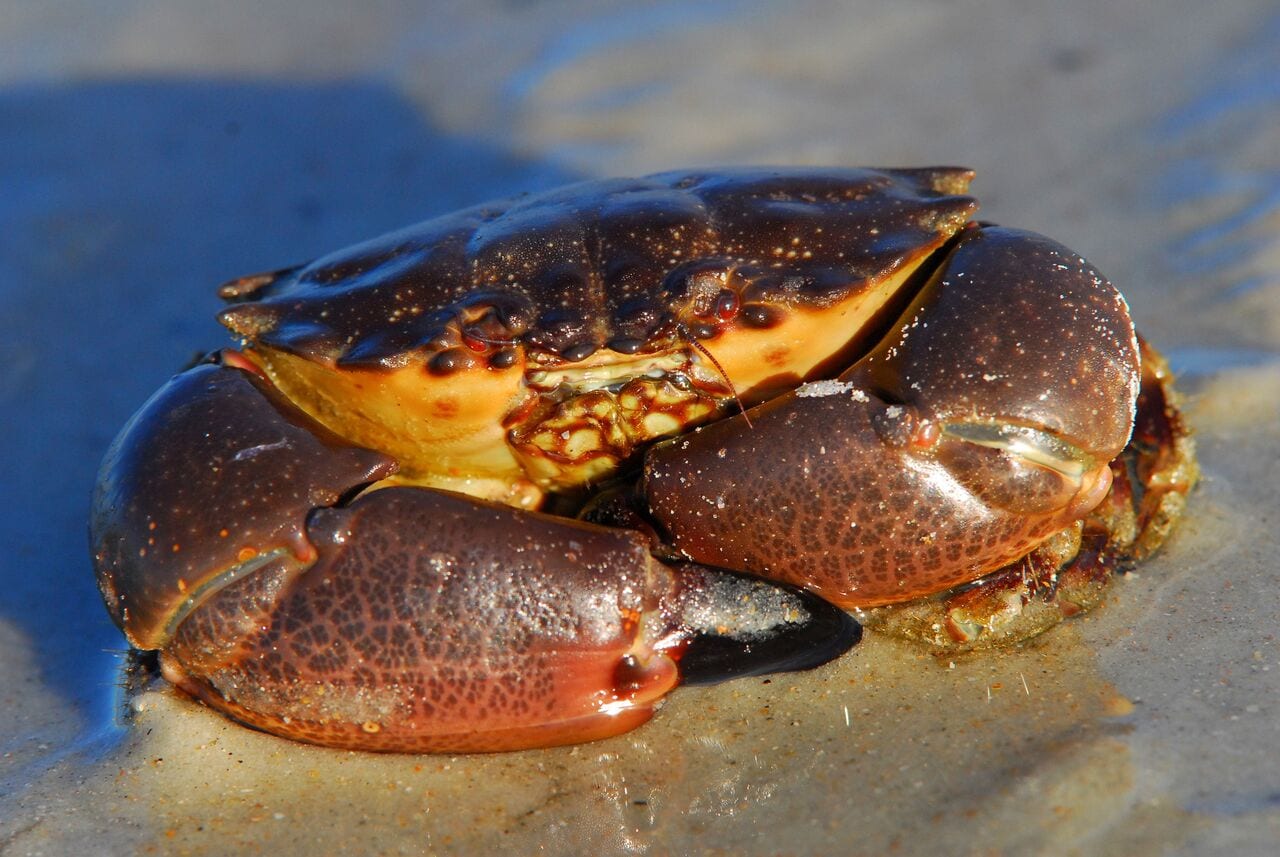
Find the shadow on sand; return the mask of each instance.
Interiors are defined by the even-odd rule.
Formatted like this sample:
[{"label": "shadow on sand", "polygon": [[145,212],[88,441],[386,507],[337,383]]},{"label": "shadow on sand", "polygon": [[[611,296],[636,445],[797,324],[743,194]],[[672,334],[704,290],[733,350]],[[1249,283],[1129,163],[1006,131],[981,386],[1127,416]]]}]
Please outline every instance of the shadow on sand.
[{"label": "shadow on sand", "polygon": [[416,107],[382,84],[365,82],[287,84],[229,80],[125,80],[11,89],[0,93],[0,312],[6,331],[0,342],[0,422],[6,442],[0,463],[6,489],[0,524],[0,615],[30,637],[46,684],[96,725],[108,714],[117,657],[126,645],[106,616],[92,578],[85,533],[88,498],[99,460],[114,434],[150,392],[197,353],[229,342],[212,317],[218,306],[213,288],[228,278],[302,261],[396,227],[493,197],[549,187],[572,178],[552,166],[519,159],[481,142],[449,136],[433,129]]}]

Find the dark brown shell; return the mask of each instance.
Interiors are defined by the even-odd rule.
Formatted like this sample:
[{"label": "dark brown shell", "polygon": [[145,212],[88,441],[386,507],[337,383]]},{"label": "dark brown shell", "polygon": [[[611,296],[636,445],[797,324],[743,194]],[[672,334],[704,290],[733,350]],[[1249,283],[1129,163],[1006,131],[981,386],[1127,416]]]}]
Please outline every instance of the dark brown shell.
[{"label": "dark brown shell", "polygon": [[541,194],[480,205],[366,242],[299,268],[241,279],[222,288],[224,298],[242,303],[223,312],[223,323],[255,343],[342,365],[397,366],[415,352],[430,356],[458,345],[460,334],[502,358],[502,346],[519,344],[550,359],[581,360],[604,346],[624,354],[660,348],[700,300],[708,271],[734,284],[734,294],[720,298],[748,324],[769,322],[768,304],[819,307],[837,302],[898,265],[917,250],[968,221],[977,203],[964,195],[971,173],[955,168],[896,170],[848,169],[823,170],[746,168],[666,173],[642,178],[587,182]]}]

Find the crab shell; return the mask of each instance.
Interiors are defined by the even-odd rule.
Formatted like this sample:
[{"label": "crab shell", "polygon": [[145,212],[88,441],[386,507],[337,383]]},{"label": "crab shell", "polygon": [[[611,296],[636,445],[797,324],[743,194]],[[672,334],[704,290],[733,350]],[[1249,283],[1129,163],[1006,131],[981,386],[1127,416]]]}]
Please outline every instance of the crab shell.
[{"label": "crab shell", "polygon": [[[221,291],[234,304],[220,316],[246,346],[172,380],[126,426],[105,459],[90,524],[95,561],[106,605],[135,647],[160,650],[167,677],[248,724],[307,741],[373,749],[502,749],[596,738],[638,725],[678,679],[677,663],[693,639],[734,639],[736,657],[767,650],[764,660],[732,671],[811,666],[850,646],[857,634],[810,595],[721,573],[720,567],[796,584],[844,607],[892,604],[940,591],[1004,567],[1080,521],[1108,494],[1114,460],[1131,434],[1141,369],[1137,342],[1123,297],[1080,256],[1034,233],[975,225],[968,170],[720,170],[597,182],[463,210],[292,269],[236,280]],[[546,515],[579,506],[603,479],[636,471],[645,535]]]}]

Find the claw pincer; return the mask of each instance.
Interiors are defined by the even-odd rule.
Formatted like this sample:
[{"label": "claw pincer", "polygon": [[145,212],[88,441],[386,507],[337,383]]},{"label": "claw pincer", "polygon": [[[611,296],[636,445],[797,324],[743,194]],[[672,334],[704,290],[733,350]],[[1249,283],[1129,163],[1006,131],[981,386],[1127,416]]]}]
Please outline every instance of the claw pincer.
[{"label": "claw pincer", "polygon": [[[1110,462],[1126,444],[1131,429],[1140,371],[1135,334],[1122,296],[1081,258],[1043,237],[1013,230],[975,227],[965,231],[942,266],[880,344],[835,380],[808,384],[737,417],[702,427],[649,453],[642,485],[650,512],[684,556],[802,585],[843,606],[864,607],[905,601],[978,578],[1016,559],[1098,506],[1111,484]],[[1055,300],[1045,300],[1044,283],[1051,282]]]},{"label": "claw pincer", "polygon": [[224,285],[222,321],[241,338],[241,350],[222,352],[170,380],[130,420],[107,452],[94,495],[89,538],[106,608],[136,648],[159,651],[160,670],[172,683],[245,724],[298,740],[357,750],[462,752],[550,746],[612,736],[643,723],[674,685],[820,665],[848,649],[861,635],[845,606],[894,633],[935,644],[1024,639],[1094,601],[1112,570],[1157,548],[1179,513],[1197,471],[1166,366],[1135,334],[1123,297],[1081,257],[1040,235],[974,223],[967,169],[694,171],[582,184],[467,209],[295,267]]},{"label": "claw pincer", "polygon": [[135,647],[161,650],[161,671],[171,682],[248,724],[296,739],[352,749],[412,751],[489,751],[572,743],[604,737],[639,726],[682,677],[678,663],[688,656],[698,672],[700,644],[719,662],[726,644],[740,654],[716,676],[814,666],[856,643],[859,629],[852,620],[810,594],[687,563],[671,567],[655,559],[641,534],[521,510],[440,491],[394,486],[358,494],[396,469],[389,457],[342,442],[277,395],[266,381],[246,369],[208,363],[177,376],[145,404],[109,450],[93,505],[92,539],[104,600]]}]

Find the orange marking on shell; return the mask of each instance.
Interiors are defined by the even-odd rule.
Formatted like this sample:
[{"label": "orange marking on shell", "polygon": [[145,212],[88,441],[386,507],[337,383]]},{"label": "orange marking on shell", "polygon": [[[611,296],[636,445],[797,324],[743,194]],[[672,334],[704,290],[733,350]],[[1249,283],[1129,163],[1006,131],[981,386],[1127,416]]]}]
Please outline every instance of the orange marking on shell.
[{"label": "orange marking on shell", "polygon": [[430,408],[432,415],[440,418],[447,419],[454,417],[459,411],[459,404],[455,399],[447,398],[440,398],[431,403]]},{"label": "orange marking on shell", "polygon": [[791,349],[784,346],[774,347],[763,352],[762,357],[765,362],[770,365],[779,366],[785,365],[790,354]]}]

